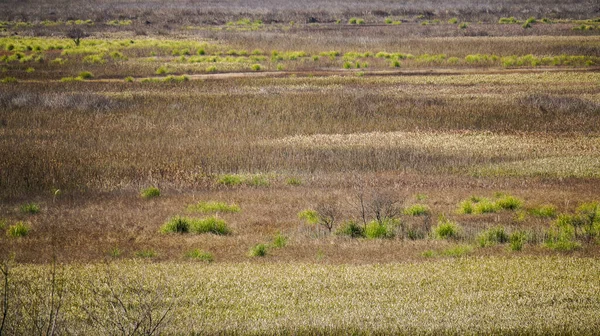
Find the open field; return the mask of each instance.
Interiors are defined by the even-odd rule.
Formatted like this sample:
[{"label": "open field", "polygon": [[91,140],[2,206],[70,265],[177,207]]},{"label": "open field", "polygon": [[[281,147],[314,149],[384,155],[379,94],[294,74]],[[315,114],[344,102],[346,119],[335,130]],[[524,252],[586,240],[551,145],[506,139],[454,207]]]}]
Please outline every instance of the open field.
[{"label": "open field", "polygon": [[34,6],[16,0],[0,3],[0,294],[0,334],[428,334],[594,334],[599,326],[600,187],[600,8],[592,1],[562,2],[534,1],[358,2],[186,1],[51,1]]}]

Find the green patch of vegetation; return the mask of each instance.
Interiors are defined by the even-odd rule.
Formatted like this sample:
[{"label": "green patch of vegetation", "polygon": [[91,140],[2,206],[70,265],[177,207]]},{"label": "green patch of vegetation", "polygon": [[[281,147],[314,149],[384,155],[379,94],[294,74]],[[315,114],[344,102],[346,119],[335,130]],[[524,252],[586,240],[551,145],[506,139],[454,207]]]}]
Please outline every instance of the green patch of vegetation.
[{"label": "green patch of vegetation", "polygon": [[25,223],[21,221],[9,226],[6,232],[7,236],[14,238],[18,238],[27,236],[30,230],[29,226]]},{"label": "green patch of vegetation", "polygon": [[128,26],[132,24],[132,20],[109,20],[111,21],[107,21],[106,24],[112,26]]},{"label": "green patch of vegetation", "polygon": [[365,237],[371,239],[379,239],[392,238],[395,236],[394,229],[397,224],[395,220],[389,219],[381,221],[377,221],[375,220],[368,223],[367,224],[364,230]]},{"label": "green patch of vegetation", "polygon": [[31,73],[35,72],[35,69],[31,67],[29,67],[24,71],[27,73]]},{"label": "green patch of vegetation", "polygon": [[457,257],[461,257],[466,256],[472,253],[473,253],[474,249],[471,245],[464,244],[460,244],[460,245],[453,246],[446,249],[442,250],[440,254],[443,256],[456,258]]},{"label": "green patch of vegetation", "polygon": [[298,218],[305,221],[310,224],[317,224],[319,221],[319,215],[317,211],[311,209],[307,209],[298,213]]},{"label": "green patch of vegetation", "polygon": [[521,231],[515,231],[510,235],[509,240],[509,247],[511,251],[521,251],[523,247],[527,240],[527,235],[525,232]]},{"label": "green patch of vegetation", "polygon": [[302,185],[302,180],[299,178],[293,177],[289,177],[291,178],[286,179],[286,184],[292,186],[298,186]]},{"label": "green patch of vegetation", "polygon": [[156,70],[155,74],[160,75],[167,74],[169,71],[167,67],[165,66],[161,66]]},{"label": "green patch of vegetation", "polygon": [[217,71],[217,67],[215,66],[211,66],[207,67],[205,71],[208,73],[213,73]]},{"label": "green patch of vegetation", "polygon": [[498,23],[503,24],[514,24],[518,23],[518,19],[517,21],[514,17],[501,17],[498,22]]},{"label": "green patch of vegetation", "polygon": [[14,77],[6,77],[1,80],[1,83],[16,83],[19,81]]},{"label": "green patch of vegetation", "polygon": [[40,207],[38,204],[31,202],[29,203],[27,203],[20,206],[20,212],[26,214],[36,214],[40,212]]},{"label": "green patch of vegetation", "polygon": [[436,226],[432,228],[432,233],[434,238],[439,239],[458,239],[460,235],[461,227],[456,223],[448,219],[444,215],[440,215],[438,222]]},{"label": "green patch of vegetation", "polygon": [[214,258],[212,254],[199,249],[193,249],[193,250],[186,252],[185,255],[186,258],[191,259],[202,261],[208,263],[214,262]]},{"label": "green patch of vegetation", "polygon": [[217,183],[220,184],[228,186],[234,186],[241,185],[243,181],[243,180],[242,176],[234,174],[224,174],[226,175],[222,175],[217,179]]},{"label": "green patch of vegetation", "polygon": [[170,219],[162,226],[160,231],[163,233],[189,233],[191,225],[194,220],[189,218],[177,216]]},{"label": "green patch of vegetation", "polygon": [[267,255],[267,251],[268,247],[267,244],[260,243],[250,248],[249,253],[248,253],[250,257],[263,257]]},{"label": "green patch of vegetation", "polygon": [[533,216],[535,217],[546,218],[555,218],[557,215],[557,210],[555,206],[551,205],[541,205],[541,206],[528,209],[528,213]]},{"label": "green patch of vegetation", "polygon": [[487,247],[492,246],[498,244],[503,244],[509,242],[509,236],[505,231],[504,227],[498,226],[500,227],[491,228],[480,233],[477,238],[480,247]]},{"label": "green patch of vegetation", "polygon": [[134,82],[135,80],[133,77],[129,76],[127,77],[125,77],[124,81],[127,82]]},{"label": "green patch of vegetation", "polygon": [[365,229],[359,224],[355,221],[350,220],[344,223],[340,226],[336,232],[337,235],[341,235],[346,236],[353,238],[358,238],[365,237]]},{"label": "green patch of vegetation", "polygon": [[451,24],[457,24],[458,22],[458,18],[452,18],[448,20],[448,23]]},{"label": "green patch of vegetation", "polygon": [[160,189],[156,187],[152,186],[151,187],[141,190],[140,196],[145,199],[148,199],[158,197],[160,196]]},{"label": "green patch of vegetation", "polygon": [[189,205],[186,210],[192,212],[207,213],[236,213],[240,211],[240,207],[235,204],[227,204],[223,202],[210,201],[206,202],[200,202],[196,204]]},{"label": "green patch of vegetation", "polygon": [[273,240],[271,246],[275,248],[282,248],[286,246],[288,241],[288,237],[285,236],[280,233],[277,233],[273,238]]},{"label": "green patch of vegetation", "polygon": [[496,200],[495,203],[499,208],[509,210],[516,210],[522,207],[523,201],[515,197],[509,195],[505,195]]},{"label": "green patch of vegetation", "polygon": [[73,82],[77,82],[82,81],[84,80],[79,77],[64,77],[59,80],[62,82],[66,83]]},{"label": "green patch of vegetation", "polygon": [[463,22],[459,24],[458,28],[460,29],[464,29],[468,28],[468,23],[464,22]]},{"label": "green patch of vegetation", "polygon": [[260,71],[261,69],[261,65],[259,64],[253,64],[252,66],[251,64],[251,69],[254,71]]},{"label": "green patch of vegetation", "polygon": [[104,54],[99,54],[97,55],[89,55],[84,57],[82,61],[86,64],[93,64],[91,65],[98,64],[102,64],[106,63],[106,61],[104,57]]},{"label": "green patch of vegetation", "polygon": [[92,79],[94,76],[91,72],[87,71],[82,71],[84,72],[80,72],[78,76],[80,78],[83,80],[90,79]]},{"label": "green patch of vegetation", "polygon": [[427,215],[431,213],[431,212],[430,208],[426,205],[418,204],[414,204],[404,209],[403,213],[406,215],[413,216],[418,216]]}]

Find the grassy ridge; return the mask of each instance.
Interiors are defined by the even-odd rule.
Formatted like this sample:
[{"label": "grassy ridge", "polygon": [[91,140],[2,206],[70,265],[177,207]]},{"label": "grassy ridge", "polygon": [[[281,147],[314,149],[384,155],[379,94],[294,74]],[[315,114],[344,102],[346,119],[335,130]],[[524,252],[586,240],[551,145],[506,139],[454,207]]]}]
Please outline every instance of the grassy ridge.
[{"label": "grassy ridge", "polygon": [[[87,288],[113,288],[124,303],[137,302],[142,305],[129,307],[131,316],[154,296],[149,293],[155,291],[161,295],[152,311],[157,314],[173,303],[162,332],[212,334],[218,332],[241,334],[310,334],[327,332],[332,334],[381,333],[437,334],[475,333],[482,334],[542,333],[591,334],[600,326],[596,313],[600,308],[600,294],[597,289],[597,280],[600,276],[600,264],[597,259],[558,257],[534,258],[469,258],[416,263],[352,266],[348,265],[290,264],[225,264],[211,265],[191,263],[176,264],[118,263],[109,265],[67,266],[61,274],[67,281],[61,327],[73,327],[87,334],[96,334],[108,331],[85,321],[89,312],[104,318],[116,318],[97,302]],[[49,271],[47,266],[17,266],[13,271],[20,281],[16,283],[23,302],[34,302],[32,290],[19,286],[25,282],[45,284],[41,277]],[[148,293],[135,294],[126,290],[133,286],[148,289]],[[32,323],[22,323],[21,328],[28,328]],[[107,280],[110,273],[112,282]]]}]

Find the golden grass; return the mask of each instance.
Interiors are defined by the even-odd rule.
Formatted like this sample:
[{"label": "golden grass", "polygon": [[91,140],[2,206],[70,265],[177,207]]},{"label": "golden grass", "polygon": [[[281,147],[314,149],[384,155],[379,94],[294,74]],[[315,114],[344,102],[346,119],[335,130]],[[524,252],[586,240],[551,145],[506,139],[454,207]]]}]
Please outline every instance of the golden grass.
[{"label": "golden grass", "polygon": [[[593,334],[599,326],[597,316],[600,298],[596,283],[600,273],[600,264],[597,259],[561,257],[529,258],[491,258],[435,259],[427,262],[360,266],[307,264],[225,264],[120,262],[109,265],[66,266],[63,277],[67,280],[67,294],[63,303],[64,325],[89,335],[106,333],[93,324],[87,324],[85,308],[102,319],[114,319],[114,312],[107,310],[107,306],[96,306],[88,288],[108,289],[112,287],[123,302],[146,302],[152,295],[125,291],[130,285],[161,293],[153,312],[160,311],[170,304],[174,304],[163,330],[164,333],[192,333],[279,334],[284,333],[303,334],[326,333],[334,334],[361,333],[459,334],[544,334],[558,332],[572,334]],[[48,267],[19,265],[14,270],[22,294],[21,302],[35,302],[26,289],[20,287],[21,282],[39,283]],[[134,317],[136,309],[133,305],[129,310]],[[110,285],[106,282],[107,275],[112,279]]]}]

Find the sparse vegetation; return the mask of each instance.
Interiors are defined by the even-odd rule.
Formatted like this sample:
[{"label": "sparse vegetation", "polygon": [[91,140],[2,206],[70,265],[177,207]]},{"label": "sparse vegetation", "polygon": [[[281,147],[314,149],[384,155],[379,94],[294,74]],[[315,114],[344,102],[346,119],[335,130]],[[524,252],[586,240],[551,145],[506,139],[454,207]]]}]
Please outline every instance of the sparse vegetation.
[{"label": "sparse vegetation", "polygon": [[9,226],[8,227],[6,232],[8,236],[14,238],[18,238],[27,236],[30,230],[29,226],[26,223],[22,222],[18,222],[14,224]]},{"label": "sparse vegetation", "polygon": [[240,207],[235,204],[229,204],[222,202],[210,201],[205,202],[199,202],[196,204],[188,205],[187,210],[191,212],[210,213],[236,213],[240,211]]},{"label": "sparse vegetation", "polygon": [[434,238],[439,239],[455,239],[459,238],[460,234],[461,227],[456,223],[448,219],[444,215],[440,215],[437,225],[432,230]]},{"label": "sparse vegetation", "polygon": [[160,190],[159,188],[152,186],[147,188],[146,188],[141,191],[140,196],[145,199],[148,199],[158,197],[161,195]]},{"label": "sparse vegetation", "polygon": [[26,214],[36,214],[40,212],[40,207],[37,203],[29,202],[30,203],[26,203],[20,206],[20,212]]}]

